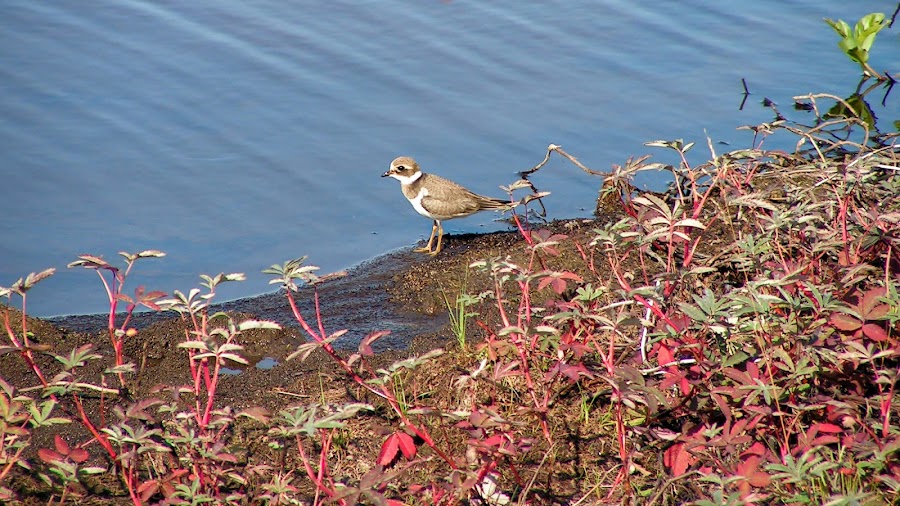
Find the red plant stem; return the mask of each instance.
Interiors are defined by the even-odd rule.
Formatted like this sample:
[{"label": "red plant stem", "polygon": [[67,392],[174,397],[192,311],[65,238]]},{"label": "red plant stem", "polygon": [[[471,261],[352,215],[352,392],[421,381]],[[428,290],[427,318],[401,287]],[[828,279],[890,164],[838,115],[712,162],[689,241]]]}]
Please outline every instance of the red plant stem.
[{"label": "red plant stem", "polygon": [[[211,377],[209,363],[209,358],[202,358],[201,363],[200,370],[202,374],[203,383],[203,387],[208,391],[211,383]],[[204,418],[201,418],[201,427],[205,429],[205,422]],[[198,398],[202,391],[198,388],[197,393]]]},{"label": "red plant stem", "polygon": [[[622,468],[625,472],[624,476],[620,471],[620,477],[624,479],[626,483],[626,487],[629,480],[627,471],[630,467],[629,461],[630,459],[627,447],[625,422],[624,424],[623,402],[621,396],[621,391],[618,387],[615,381],[609,381],[613,393],[612,397],[615,401],[615,406],[616,410],[615,419],[618,445]],[[607,352],[602,354],[602,360],[607,370],[607,373],[610,379],[615,378],[615,342],[616,332],[611,332]]]},{"label": "red plant stem", "polygon": [[108,315],[108,328],[113,327],[114,325],[114,320],[115,310],[117,303],[117,299],[115,296],[114,289],[112,289],[107,281],[103,275],[100,268],[95,269],[95,271],[99,276],[107,294],[110,305],[110,311]]},{"label": "red plant stem", "polygon": [[128,466],[127,469],[123,468],[123,477],[126,483],[126,488],[128,489],[129,495],[133,503],[137,506],[143,506],[143,503],[137,494],[137,490],[135,486],[137,480],[135,474],[135,470],[133,466]]},{"label": "red plant stem", "polygon": [[533,240],[530,235],[522,224],[517,214],[513,212],[513,218],[515,222],[520,233],[525,240],[529,246],[533,246],[534,244]]},{"label": "red plant stem", "polygon": [[[22,344],[16,337],[16,334],[12,328],[9,313],[9,305],[4,311],[4,325],[8,336],[13,346],[19,349],[21,355],[30,369],[35,373],[44,388],[46,388],[48,384],[40,368],[35,361],[31,350],[28,346],[27,334],[26,307],[26,297],[24,293],[22,295],[22,330],[23,340]],[[56,396],[50,396],[55,402]]]},{"label": "red plant stem", "polygon": [[[692,218],[699,219],[702,211],[711,193],[713,188],[717,186],[718,182],[725,177],[725,172],[717,170],[712,181],[705,191],[703,192],[699,202],[695,201],[695,205],[693,211]],[[698,190],[695,186],[692,190],[696,197]]]},{"label": "red plant stem", "polygon": [[27,319],[27,312],[26,308],[27,304],[27,294],[23,291],[22,296],[21,326],[22,332],[23,342],[27,349],[29,342],[28,344]]},{"label": "red plant stem", "polygon": [[318,304],[317,291],[314,287],[316,306],[316,316],[321,334],[316,333],[301,314],[291,291],[287,291],[288,300],[295,318],[309,335],[320,344],[325,352],[332,357],[352,380],[370,392],[388,402],[392,409],[400,418],[404,425],[414,432],[428,446],[453,468],[457,468],[456,464],[448,455],[438,448],[428,433],[420,429],[407,418],[394,396],[385,390],[378,390],[361,378],[352,368],[334,349],[331,344],[325,341],[326,337]]},{"label": "red plant stem", "polygon": [[[703,237],[705,230],[701,230],[697,237],[696,236],[692,242],[686,242],[685,245],[684,258],[682,264],[686,269],[691,264],[694,252],[696,251]],[[713,217],[706,225],[707,229],[719,218]]]},{"label": "red plant stem", "polygon": [[[187,348],[189,369],[193,384],[193,389],[195,394],[194,399],[195,404],[194,411],[195,409],[194,416],[199,426],[201,422],[199,414],[201,410],[199,398],[199,388],[200,374],[199,367],[194,359],[196,352],[193,348]],[[182,316],[182,321],[186,323],[185,334],[185,343],[192,340],[190,331],[187,328],[187,323],[183,314]],[[195,329],[198,328],[196,319],[194,313],[191,313],[191,320]]]},{"label": "red plant stem", "polygon": [[597,274],[595,266],[593,260],[593,247],[591,250],[591,257],[589,258],[587,253],[584,248],[580,243],[572,241],[582,258],[589,271],[595,275]]},{"label": "red plant stem", "polygon": [[[517,350],[522,367],[523,375],[525,379],[527,388],[538,413],[543,434],[548,442],[552,444],[552,438],[546,418],[546,407],[538,399],[531,373],[528,352],[523,344],[527,336],[511,332],[510,340]],[[527,295],[529,291],[527,283],[521,281],[519,285],[523,295],[517,316],[517,323],[520,328],[524,328],[522,315],[524,311],[530,319],[530,308]],[[498,278],[495,282],[495,293],[501,320],[505,328],[512,326],[506,312],[503,307],[503,294]]]},{"label": "red plant stem", "polygon": [[102,446],[121,473],[130,497],[136,506],[141,506],[142,504],[136,493],[135,482],[134,476],[128,472],[128,468],[118,459],[118,455],[105,435],[101,434],[90,420],[85,411],[79,395],[73,394],[72,398],[77,408],[80,419],[83,425],[93,436],[98,443]]},{"label": "red plant stem", "polygon": [[850,241],[847,223],[848,208],[850,197],[849,195],[843,198],[838,197],[839,206],[838,209],[838,218],[841,229],[841,237],[847,262],[852,262],[850,256]]},{"label": "red plant stem", "polygon": [[85,411],[79,395],[73,393],[73,400],[77,407],[80,419],[83,424],[108,454],[113,461],[116,461],[117,457],[117,453],[108,440],[105,435],[101,434],[90,420]]},{"label": "red plant stem", "polygon": [[612,503],[613,497],[615,493],[619,490],[619,486],[623,479],[627,479],[628,469],[624,468],[620,468],[614,481],[609,487],[609,491],[606,498],[607,502]]},{"label": "red plant stem", "polygon": [[895,393],[896,381],[891,383],[888,395],[883,396],[880,405],[883,416],[882,427],[882,438],[888,438],[890,434],[890,428],[891,406]]},{"label": "red plant stem", "polygon": [[[202,419],[200,416],[200,369],[201,365],[198,365],[193,357],[198,353],[192,348],[187,348],[188,358],[188,367],[190,367],[191,379],[193,383],[194,395],[194,418],[198,425],[202,425]],[[187,322],[183,314],[180,319],[185,322],[184,338],[185,342],[196,340],[191,337],[191,332],[187,328]],[[192,325],[195,330],[199,329],[199,323],[195,314],[190,312]]]},{"label": "red plant stem", "polygon": [[[658,317],[664,321],[674,329],[679,328],[676,324],[670,320],[668,316],[662,311],[658,304],[652,304],[642,296],[635,294],[634,298],[645,307],[649,309]],[[609,259],[612,268],[611,271],[614,274],[621,287],[627,291],[632,291],[631,286],[618,270],[617,266],[611,257]]]},{"label": "red plant stem", "polygon": [[[109,331],[114,344],[115,352],[116,365],[120,366],[124,364],[124,347],[125,331],[128,324],[136,307],[136,304],[132,302],[127,306],[125,318],[119,329],[122,333],[121,337],[116,335],[115,329],[111,327]],[[125,381],[123,372],[119,372],[118,376],[120,383],[124,388],[125,385]]]},{"label": "red plant stem", "polygon": [[482,466],[476,478],[476,484],[480,484],[489,473],[497,466],[497,462],[494,458]]},{"label": "red plant stem", "polygon": [[[645,285],[652,285],[649,273],[649,269],[646,260],[646,256],[643,252],[644,245],[639,251],[638,259],[641,266],[641,272],[643,276]],[[668,295],[668,289],[669,283],[667,279],[664,284],[664,294]],[[616,270],[619,264],[614,264],[610,263],[611,270]],[[612,260],[612,255],[611,253],[607,255],[611,263]],[[623,262],[628,255],[627,254],[621,258]]]},{"label": "red plant stem", "polygon": [[[311,481],[315,484],[317,489],[325,493],[328,498],[332,498],[336,495],[335,491],[327,487],[322,481],[319,473],[313,470],[308,457],[304,449],[300,438],[296,436],[296,441],[298,450],[307,475]],[[342,499],[338,499],[339,504],[345,505],[347,503]]]},{"label": "red plant stem", "polygon": [[[214,405],[215,393],[217,388],[218,380],[220,376],[221,360],[217,358],[215,362],[214,369],[212,375],[211,380],[207,386],[207,400],[205,409],[202,420],[201,428],[206,429],[209,424],[211,416],[211,412]],[[205,369],[208,371],[208,364]]]},{"label": "red plant stem", "polygon": [[324,340],[326,336],[317,334],[309,325],[300,312],[292,293],[287,291],[288,300],[295,318],[309,335],[320,344],[325,351],[329,354],[354,381],[367,390],[378,396],[388,400],[384,393],[380,392],[364,381],[337,353],[331,345]]},{"label": "red plant stem", "polygon": [[517,468],[515,464],[512,460],[508,460],[508,464],[513,475],[515,481],[519,487],[524,488],[525,484],[522,478],[518,472]]},{"label": "red plant stem", "polygon": [[130,303],[127,307],[126,311],[126,315],[124,320],[122,324],[119,328],[123,331],[126,329],[128,323],[129,323],[136,305],[135,303]]},{"label": "red plant stem", "polygon": [[455,462],[444,452],[440,449],[426,431],[421,430],[408,419],[401,411],[398,404],[395,401],[390,404],[394,410],[399,416],[404,425],[414,432],[417,436],[443,460],[454,470],[458,468]]},{"label": "red plant stem", "polygon": [[[319,471],[318,476],[320,481],[324,482],[327,475],[327,456],[330,450],[334,429],[327,433],[323,428],[320,432],[322,436],[322,441],[319,459]],[[328,481],[332,488],[333,486],[333,481],[329,476]]]},{"label": "red plant stem", "polygon": [[324,329],[324,323],[321,314],[319,300],[318,291],[316,287],[314,290],[314,305],[315,309],[316,319],[320,333],[323,338],[327,335]]},{"label": "red plant stem", "polygon": [[[0,483],[3,483],[8,473],[9,473],[13,466],[20,462],[19,458],[24,450],[28,447],[22,446],[10,457],[6,466],[0,472]],[[0,434],[1,436],[6,434]],[[1,444],[0,448],[2,448]]]}]

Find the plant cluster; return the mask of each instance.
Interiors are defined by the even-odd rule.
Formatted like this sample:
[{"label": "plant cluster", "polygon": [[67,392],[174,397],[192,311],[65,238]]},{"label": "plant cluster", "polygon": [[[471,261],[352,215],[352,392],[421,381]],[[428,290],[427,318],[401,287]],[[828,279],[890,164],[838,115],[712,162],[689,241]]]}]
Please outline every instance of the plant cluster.
[{"label": "plant cluster", "polygon": [[[16,326],[5,312],[6,354],[17,354],[37,379],[35,386],[0,384],[0,493],[5,501],[18,498],[8,479],[17,472],[39,477],[59,503],[101,492],[139,504],[225,503],[451,504],[476,498],[492,505],[560,498],[563,461],[575,438],[603,440],[601,455],[583,455],[575,473],[591,480],[568,495],[579,501],[720,504],[772,503],[841,504],[888,501],[900,492],[900,404],[895,396],[900,374],[900,259],[900,178],[896,148],[839,143],[816,131],[801,138],[813,148],[791,154],[763,151],[764,131],[752,149],[718,155],[702,166],[691,167],[684,156],[691,143],[654,141],[678,153],[678,167],[632,161],[609,177],[602,193],[618,202],[619,215],[579,238],[532,228],[514,216],[524,241],[522,255],[485,259],[469,266],[489,289],[476,296],[458,296],[456,338],[474,320],[480,339],[473,346],[458,338],[457,360],[469,369],[452,380],[455,404],[429,402],[429,386],[415,372],[446,358],[441,349],[379,367],[371,346],[387,332],[372,333],[349,355],[332,347],[345,331],[326,332],[315,290],[313,315],[303,315],[294,297],[301,284],[316,286],[321,281],[300,258],[266,270],[284,290],[296,321],[311,339],[293,354],[303,361],[313,353],[325,353],[358,392],[344,403],[295,403],[273,413],[258,407],[238,412],[216,401],[223,366],[243,362],[240,334],[250,329],[278,327],[273,322],[238,321],[209,309],[219,283],[243,279],[238,274],[204,277],[203,288],[169,297],[137,287],[133,296],[123,295],[126,278],[136,260],[162,255],[154,250],[126,255],[124,271],[90,254],[70,264],[98,271],[109,300],[109,358],[87,345],[59,355],[37,344],[25,316]],[[159,389],[154,396],[132,400],[129,387],[140,371],[124,354],[124,341],[141,337],[127,322],[137,305],[179,313],[187,328],[179,343],[192,381]],[[334,474],[335,449],[348,437],[347,424],[362,418],[378,425],[382,449],[367,459],[369,471],[354,479]],[[256,460],[241,458],[233,440],[238,418],[265,432],[271,457]],[[80,424],[87,435],[83,441],[66,441],[58,436],[32,460],[22,456],[35,434],[65,423]],[[636,194],[627,183],[636,171],[671,169],[675,183],[666,195]],[[23,310],[29,289],[53,272],[48,270],[20,280],[2,293],[21,297]],[[57,368],[42,367],[39,356],[53,355]],[[91,362],[102,362],[102,374],[87,373]],[[116,479],[100,479],[109,470]]]},{"label": "plant cluster", "polygon": [[[129,296],[123,289],[136,261],[163,255],[161,251],[123,253],[124,270],[94,255],[83,255],[70,265],[97,271],[109,302],[108,343],[57,351],[42,343],[25,311],[28,291],[54,270],[32,274],[0,290],[0,296],[21,300],[21,319],[5,307],[3,359],[21,361],[34,383],[18,385],[0,376],[0,501],[25,500],[38,489],[40,502],[64,504],[93,496],[135,504],[545,504],[880,504],[893,502],[900,492],[900,204],[900,155],[893,138],[868,136],[868,123],[848,109],[847,117],[819,117],[812,127],[789,126],[783,121],[748,128],[756,134],[751,148],[718,155],[709,141],[710,161],[695,167],[686,160],[693,143],[658,140],[647,145],[673,150],[678,159],[673,166],[632,160],[608,174],[600,196],[606,214],[581,235],[539,229],[513,214],[523,244],[508,254],[469,264],[465,286],[480,291],[445,297],[456,345],[388,363],[374,353],[373,344],[388,332],[371,333],[349,354],[334,345],[347,332],[326,330],[316,288],[324,279],[301,258],[265,270],[284,291],[294,322],[241,321],[210,306],[221,283],[243,280],[243,274],[203,276],[202,288],[167,295],[139,287]],[[345,396],[338,402],[300,400],[271,411],[260,407],[237,411],[220,400],[224,367],[245,363],[241,334],[254,329],[276,329],[297,324],[309,338],[290,358],[327,360],[345,380]],[[137,394],[143,365],[125,346],[142,335],[128,324],[138,306],[177,313],[185,330],[176,339],[190,381]],[[663,194],[637,193],[629,181],[645,170],[671,170],[674,184]],[[355,441],[376,437],[378,452],[356,454],[359,473],[346,473],[338,464]],[[773,131],[798,137],[796,152],[766,151],[763,146]],[[265,451],[242,452],[241,429],[260,435]],[[868,50],[880,19],[857,28],[857,46]],[[304,314],[297,300],[301,285],[312,287],[312,314]],[[78,438],[60,436],[60,425],[80,426]],[[554,144],[546,156],[556,153],[592,172]],[[818,95],[806,97],[817,112],[816,101],[842,99]],[[849,140],[859,126],[867,130],[861,142]]]}]

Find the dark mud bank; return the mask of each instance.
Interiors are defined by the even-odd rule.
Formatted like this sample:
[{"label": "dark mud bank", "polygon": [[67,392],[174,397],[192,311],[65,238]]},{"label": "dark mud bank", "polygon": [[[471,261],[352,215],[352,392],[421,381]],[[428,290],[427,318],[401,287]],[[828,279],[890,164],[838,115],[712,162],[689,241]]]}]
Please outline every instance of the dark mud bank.
[{"label": "dark mud bank", "polygon": [[[390,291],[396,277],[407,271],[424,257],[407,249],[388,253],[357,266],[344,275],[318,284],[319,303],[325,328],[329,333],[344,329],[349,331],[336,342],[337,347],[345,349],[355,348],[363,337],[374,331],[388,330],[392,333],[377,342],[379,351],[391,349],[397,350],[406,349],[414,337],[437,332],[446,322],[446,316],[441,314],[428,315],[412,311],[393,301]],[[260,319],[274,321],[288,328],[300,326],[294,317],[283,289],[272,293],[217,304],[213,306],[214,311],[247,314]],[[67,331],[91,334],[106,331],[108,315],[104,314],[72,315],[47,319],[53,324]],[[130,325],[139,330],[178,317],[174,313],[145,311],[135,314]],[[296,296],[301,312],[311,325],[315,322],[314,294],[312,287],[303,287]]]}]

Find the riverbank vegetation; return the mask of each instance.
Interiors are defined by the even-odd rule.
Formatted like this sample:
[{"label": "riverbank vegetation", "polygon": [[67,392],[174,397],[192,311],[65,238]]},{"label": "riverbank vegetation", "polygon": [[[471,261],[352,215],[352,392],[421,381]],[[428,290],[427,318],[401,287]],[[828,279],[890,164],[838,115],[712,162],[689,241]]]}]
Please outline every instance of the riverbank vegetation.
[{"label": "riverbank vegetation", "polygon": [[[597,218],[544,224],[513,214],[518,237],[502,253],[474,245],[463,254],[425,261],[416,268],[446,275],[427,293],[414,294],[450,311],[451,321],[436,348],[378,354],[372,348],[387,332],[370,333],[350,352],[339,345],[346,330],[325,328],[317,292],[299,289],[329,283],[301,258],[276,265],[266,271],[285,296],[294,319],[276,322],[217,312],[212,304],[219,284],[241,280],[239,273],[204,277],[201,288],[169,295],[139,288],[125,295],[133,267],[163,254],[155,250],[123,255],[124,266],[85,254],[70,265],[98,272],[111,306],[103,339],[73,337],[27,315],[27,293],[53,270],[31,274],[0,291],[7,298],[0,365],[0,500],[40,504],[626,504],[893,504],[900,493],[900,159],[896,133],[881,135],[856,103],[831,95],[812,95],[796,98],[798,108],[813,111],[810,126],[787,122],[776,110],[774,122],[748,127],[748,147],[721,153],[714,142],[652,141],[671,162],[631,159],[598,178]],[[250,384],[226,375],[227,369],[247,363],[247,341],[274,342],[281,332],[301,332],[307,342],[296,347],[288,360],[313,364],[316,372],[259,405],[235,405],[254,396]],[[153,331],[132,328],[131,313],[139,306],[172,313],[175,323]],[[666,193],[639,192],[631,185],[635,175],[646,170],[670,172],[673,182]],[[153,377],[147,333],[158,332],[173,376]],[[793,139],[792,150],[767,149],[771,136]],[[558,145],[547,151],[595,174]],[[706,162],[691,165],[688,151],[706,149]],[[401,290],[409,278],[399,275],[394,290]],[[280,363],[267,374],[284,374]]]}]

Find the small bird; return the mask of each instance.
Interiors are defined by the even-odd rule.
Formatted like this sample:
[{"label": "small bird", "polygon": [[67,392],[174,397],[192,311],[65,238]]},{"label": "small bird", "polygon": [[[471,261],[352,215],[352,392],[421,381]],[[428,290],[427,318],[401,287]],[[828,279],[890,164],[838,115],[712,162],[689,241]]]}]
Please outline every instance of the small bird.
[{"label": "small bird", "polygon": [[[513,207],[510,202],[476,194],[454,182],[439,176],[422,172],[414,158],[402,156],[393,160],[388,171],[381,177],[391,177],[400,181],[403,194],[418,213],[434,221],[430,237],[426,246],[415,250],[434,256],[441,252],[443,231],[441,221],[456,218],[468,216],[480,211],[506,209]],[[434,249],[432,246],[437,231],[437,244]]]}]

